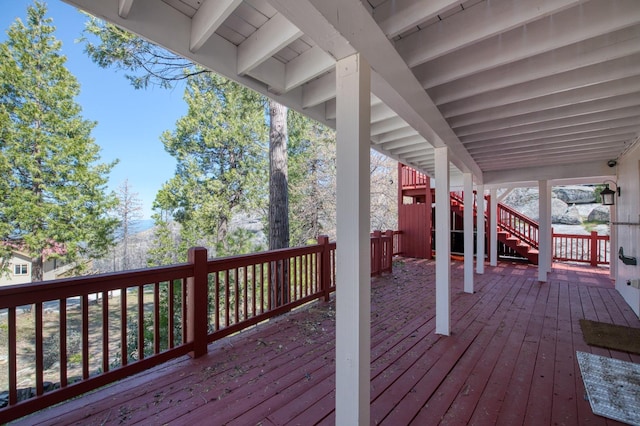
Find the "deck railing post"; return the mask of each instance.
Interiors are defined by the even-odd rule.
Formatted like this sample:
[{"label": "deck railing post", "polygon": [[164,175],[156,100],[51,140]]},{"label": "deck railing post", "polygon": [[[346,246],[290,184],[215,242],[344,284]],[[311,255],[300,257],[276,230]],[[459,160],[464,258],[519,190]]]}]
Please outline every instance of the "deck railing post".
[{"label": "deck railing post", "polygon": [[208,313],[208,288],[207,265],[207,252],[206,248],[200,247],[192,247],[188,253],[188,262],[193,264],[193,276],[187,279],[187,342],[193,342],[193,351],[188,354],[192,357],[197,358],[207,353]]},{"label": "deck railing post", "polygon": [[386,243],[385,257],[386,255],[386,269],[388,272],[392,272],[393,247],[393,234],[394,234],[393,230],[386,230],[385,234],[386,240],[385,245]]},{"label": "deck railing post", "polygon": [[598,235],[596,231],[591,231],[590,238],[590,265],[595,267],[598,263],[597,264],[598,258]]},{"label": "deck railing post", "polygon": [[371,248],[372,262],[371,261],[372,269],[372,275],[378,275],[381,273],[382,259],[381,240],[382,242],[381,236],[382,234],[380,230],[374,230],[371,235],[372,249]]},{"label": "deck railing post", "polygon": [[329,237],[326,235],[320,235],[318,238],[318,244],[322,246],[322,249],[320,253],[319,271],[320,275],[320,286],[324,297],[324,301],[330,301],[331,271],[331,254],[329,244]]}]

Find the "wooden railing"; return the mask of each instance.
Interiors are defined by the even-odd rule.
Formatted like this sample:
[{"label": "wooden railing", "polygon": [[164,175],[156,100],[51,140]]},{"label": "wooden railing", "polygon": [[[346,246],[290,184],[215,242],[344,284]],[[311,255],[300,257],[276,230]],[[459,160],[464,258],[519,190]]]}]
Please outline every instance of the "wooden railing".
[{"label": "wooden railing", "polygon": [[402,165],[401,170],[402,188],[408,188],[426,185],[428,182],[428,176],[406,165]]},{"label": "wooden railing", "polygon": [[606,235],[599,235],[593,230],[590,235],[560,234],[552,233],[553,249],[553,256],[554,260],[588,263],[592,266],[604,265],[610,263],[610,238]]},{"label": "wooden railing", "polygon": [[388,230],[384,233],[375,230],[371,235],[371,275],[379,275],[385,272],[391,272],[392,268],[392,258],[394,254],[394,231]]},{"label": "wooden railing", "polygon": [[533,247],[538,248],[539,234],[539,226],[537,222],[513,209],[501,203],[498,203],[497,212],[497,217],[498,225],[516,237],[525,242]]},{"label": "wooden railing", "polygon": [[[587,263],[593,266],[610,264],[610,237],[606,235],[599,235],[592,231],[590,235],[564,234],[552,232],[552,252],[554,260]],[[498,226],[537,249],[539,245],[539,223],[502,203],[497,203],[497,212]],[[451,199],[463,204],[463,194],[459,192],[451,192]],[[474,213],[477,209],[476,199],[474,195]],[[489,197],[485,196],[488,205]]]},{"label": "wooden railing", "polygon": [[[0,364],[0,389],[8,389],[6,406],[0,409],[0,424],[18,418],[181,356],[197,357],[205,354],[209,343],[314,300],[329,300],[330,293],[336,289],[336,243],[321,235],[315,245],[209,260],[205,248],[191,248],[188,263],[164,267],[3,287],[0,288],[0,347],[6,347],[6,364]],[[392,270],[391,257],[400,240],[399,232],[375,232],[372,238],[372,275]]]}]

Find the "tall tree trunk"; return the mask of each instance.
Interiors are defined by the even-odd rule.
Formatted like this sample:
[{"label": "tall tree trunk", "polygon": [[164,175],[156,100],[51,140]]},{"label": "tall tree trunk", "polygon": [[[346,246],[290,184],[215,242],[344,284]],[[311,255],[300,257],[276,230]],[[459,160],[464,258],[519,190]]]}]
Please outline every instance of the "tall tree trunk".
[{"label": "tall tree trunk", "polygon": [[[269,103],[270,119],[270,141],[269,145],[270,173],[269,186],[270,190],[269,201],[269,249],[273,250],[289,247],[290,238],[289,233],[288,171],[287,162],[287,108],[270,99]],[[274,306],[281,306],[289,301],[289,266],[287,261],[272,263],[271,282],[272,301]]]},{"label": "tall tree trunk", "polygon": [[44,257],[42,254],[32,259],[31,270],[31,282],[38,282],[43,281],[44,271]]}]

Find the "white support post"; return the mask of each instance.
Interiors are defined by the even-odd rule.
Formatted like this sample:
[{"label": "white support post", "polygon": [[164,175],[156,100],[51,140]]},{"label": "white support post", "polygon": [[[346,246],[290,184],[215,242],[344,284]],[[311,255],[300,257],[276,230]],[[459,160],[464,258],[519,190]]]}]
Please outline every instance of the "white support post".
[{"label": "white support post", "polygon": [[437,147],[435,151],[435,165],[436,229],[436,311],[436,334],[450,335],[450,254],[450,223],[451,219],[448,147]]},{"label": "white support post", "polygon": [[497,257],[498,252],[497,241],[497,188],[490,188],[490,222],[491,226],[489,232],[490,230],[490,266],[497,266]]},{"label": "white support post", "polygon": [[464,209],[463,213],[464,231],[464,291],[467,293],[474,293],[473,255],[474,247],[474,235],[473,186],[473,177],[471,173],[463,173],[463,201]]},{"label": "white support post", "polygon": [[477,236],[476,245],[476,271],[479,275],[484,273],[485,247],[485,219],[484,212],[485,208],[484,189],[484,185],[477,185],[477,211],[478,213],[476,219]]},{"label": "white support post", "polygon": [[551,271],[551,191],[547,180],[539,180],[539,233],[538,238],[539,246],[538,269],[538,280],[541,282],[547,282],[547,273]]},{"label": "white support post", "polygon": [[336,66],[337,98],[337,230],[339,248],[337,254],[336,327],[336,425],[369,425],[370,419],[370,222],[370,66],[360,55],[356,54],[338,61]]}]

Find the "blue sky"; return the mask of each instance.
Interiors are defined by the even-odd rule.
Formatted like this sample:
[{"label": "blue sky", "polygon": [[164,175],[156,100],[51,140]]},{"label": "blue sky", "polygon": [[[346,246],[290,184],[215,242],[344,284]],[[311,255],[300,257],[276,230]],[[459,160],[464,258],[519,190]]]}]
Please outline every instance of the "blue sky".
[{"label": "blue sky", "polygon": [[[83,118],[98,122],[92,133],[96,143],[102,148],[101,157],[105,163],[119,158],[119,163],[111,170],[109,189],[114,190],[127,179],[142,202],[144,218],[150,218],[152,205],[155,195],[162,185],[174,175],[176,161],[165,151],[159,137],[163,131],[173,129],[177,119],[186,113],[187,107],[183,100],[183,85],[172,89],[151,88],[140,90],[133,89],[123,73],[112,69],[102,69],[93,63],[83,51],[83,45],[76,42],[83,34],[86,17],[74,8],[61,1],[53,0],[45,2],[48,7],[48,17],[53,18],[53,24],[57,29],[55,35],[62,43],[62,51],[67,57],[67,67],[80,83],[82,91],[76,100],[83,108]],[[6,40],[6,31],[17,17],[25,21],[27,7],[34,3],[30,0],[0,0],[0,41]]]}]

